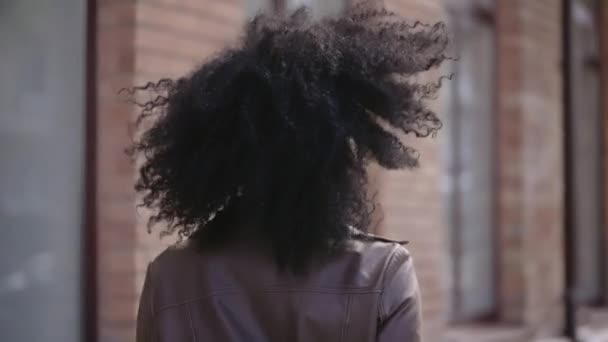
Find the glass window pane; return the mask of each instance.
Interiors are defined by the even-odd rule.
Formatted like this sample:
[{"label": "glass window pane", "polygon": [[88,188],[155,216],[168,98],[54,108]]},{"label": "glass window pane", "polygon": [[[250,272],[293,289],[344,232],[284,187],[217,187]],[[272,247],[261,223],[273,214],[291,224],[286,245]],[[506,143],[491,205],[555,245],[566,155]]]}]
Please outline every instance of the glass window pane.
[{"label": "glass window pane", "polygon": [[493,24],[477,14],[477,10],[490,10],[473,1],[469,1],[453,7],[450,19],[450,31],[454,36],[454,54],[459,57],[459,62],[452,63],[455,76],[449,85],[451,94],[450,112],[445,117],[448,134],[445,151],[448,169],[447,176],[451,185],[448,204],[452,241],[453,294],[452,317],[457,320],[466,320],[484,317],[493,314],[496,304],[495,292],[494,223],[493,155],[494,151],[494,97],[495,81],[494,74],[495,64],[494,31]]},{"label": "glass window pane", "polygon": [[80,0],[37,1],[33,0],[5,0],[0,3],[0,92],[0,210],[0,225],[2,232],[0,247],[0,341],[80,341],[81,312],[80,308],[81,286],[81,243],[83,192],[85,29],[85,2]]},{"label": "glass window pane", "polygon": [[348,0],[288,0],[288,9],[293,10],[297,9],[303,6],[309,7],[315,17],[334,16],[340,14],[346,7]]},{"label": "glass window pane", "polygon": [[573,8],[572,49],[573,114],[572,139],[575,163],[573,184],[575,213],[574,221],[576,232],[576,271],[577,293],[580,301],[589,304],[597,304],[601,298],[602,270],[602,252],[601,248],[602,236],[601,217],[603,213],[601,206],[602,188],[597,186],[601,182],[601,148],[602,144],[598,70],[593,61],[598,59],[599,51],[596,27],[590,1],[576,1]]}]

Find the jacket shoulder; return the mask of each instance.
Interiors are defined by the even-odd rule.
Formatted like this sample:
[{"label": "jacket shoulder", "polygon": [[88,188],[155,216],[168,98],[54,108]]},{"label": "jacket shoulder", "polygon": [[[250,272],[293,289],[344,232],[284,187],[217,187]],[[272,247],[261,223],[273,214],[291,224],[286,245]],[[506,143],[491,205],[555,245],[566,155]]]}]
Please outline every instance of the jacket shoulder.
[{"label": "jacket shoulder", "polygon": [[351,237],[356,240],[378,242],[395,243],[403,246],[408,244],[409,241],[392,239],[363,231],[349,225],[349,229]]},{"label": "jacket shoulder", "polygon": [[185,241],[177,242],[168,246],[153,259],[150,263],[149,268],[159,273],[166,272],[167,269],[172,270],[177,263],[183,266],[188,263],[187,261],[193,257],[191,256],[196,254],[196,247],[191,240],[183,240]]}]

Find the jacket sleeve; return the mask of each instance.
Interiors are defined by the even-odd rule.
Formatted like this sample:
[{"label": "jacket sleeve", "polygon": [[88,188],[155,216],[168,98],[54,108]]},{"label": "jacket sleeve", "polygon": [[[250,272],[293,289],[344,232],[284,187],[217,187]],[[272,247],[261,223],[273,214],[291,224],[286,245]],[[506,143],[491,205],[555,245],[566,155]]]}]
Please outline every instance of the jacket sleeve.
[{"label": "jacket sleeve", "polygon": [[152,295],[152,278],[150,268],[150,266],[148,266],[140,299],[137,318],[136,335],[136,342],[153,342],[154,322],[154,315]]},{"label": "jacket sleeve", "polygon": [[384,285],[379,308],[379,322],[377,340],[379,342],[418,342],[422,341],[421,332],[421,305],[419,288],[413,265],[412,259],[408,251],[404,248],[400,246],[394,251],[387,268]]}]

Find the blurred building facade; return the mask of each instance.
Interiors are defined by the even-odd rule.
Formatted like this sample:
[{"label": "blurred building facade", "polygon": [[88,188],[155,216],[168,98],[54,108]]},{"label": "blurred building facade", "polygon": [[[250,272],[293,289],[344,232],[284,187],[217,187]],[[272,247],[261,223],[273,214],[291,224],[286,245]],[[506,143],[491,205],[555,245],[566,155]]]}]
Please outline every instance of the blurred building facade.
[{"label": "blurred building facade", "polygon": [[[561,334],[564,324],[565,267],[564,230],[564,171],[565,153],[562,84],[562,13],[560,0],[384,0],[386,6],[412,20],[447,22],[454,37],[454,53],[460,60],[444,67],[438,74],[456,73],[452,82],[446,83],[435,105],[445,122],[444,129],[435,140],[406,139],[421,152],[421,168],[399,173],[373,171],[374,183],[383,204],[383,218],[376,232],[391,237],[409,240],[422,288],[427,341],[527,341]],[[128,128],[135,110],[117,97],[117,91],[123,87],[163,78],[183,75],[217,51],[238,39],[243,24],[258,11],[288,10],[303,5],[311,6],[317,16],[336,13],[350,5],[352,1],[293,0],[289,1],[251,0],[90,0],[91,23],[89,55],[89,131],[88,220],[85,242],[93,262],[84,268],[84,281],[93,324],[88,329],[100,342],[133,340],[138,297],[147,264],[171,242],[146,233],[146,213],[136,208],[137,199],[133,191],[134,166],[123,153],[130,140]],[[606,168],[608,144],[608,105],[601,99],[608,99],[608,2],[575,0],[572,13],[573,31],[572,68],[574,123],[569,129],[576,166],[572,179],[575,208],[577,299],[581,323],[608,324],[608,320],[595,319],[608,302],[608,225]]]},{"label": "blurred building facade", "polygon": [[0,242],[0,341],[78,341],[82,314],[80,304],[81,290],[80,272],[82,224],[83,174],[85,154],[85,85],[86,4],[81,1],[63,0],[42,2],[34,0],[0,1],[0,107],[0,231],[2,235]]}]

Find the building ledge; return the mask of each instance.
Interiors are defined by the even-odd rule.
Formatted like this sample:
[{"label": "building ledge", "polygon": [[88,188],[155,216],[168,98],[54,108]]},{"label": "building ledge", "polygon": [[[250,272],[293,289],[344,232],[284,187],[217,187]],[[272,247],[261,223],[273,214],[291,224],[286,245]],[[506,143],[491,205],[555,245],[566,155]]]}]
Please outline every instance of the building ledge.
[{"label": "building ledge", "polygon": [[452,326],[448,328],[442,342],[469,342],[473,341],[478,342],[510,342],[529,341],[529,331],[522,327],[504,325],[496,323],[498,324],[471,324]]},{"label": "building ledge", "polygon": [[608,341],[608,308],[604,307],[581,307],[577,313],[577,317],[579,325],[578,332],[578,336],[581,341],[590,342],[601,342]]},{"label": "building ledge", "polygon": [[[448,327],[440,342],[527,342],[531,341],[536,342],[568,342],[568,339],[561,337],[534,338],[532,333],[523,327],[500,324],[483,324],[465,324],[452,326]],[[585,308],[584,315],[585,320],[578,326],[578,337],[580,341],[589,342],[608,342],[608,309],[604,308],[596,309]]]}]

